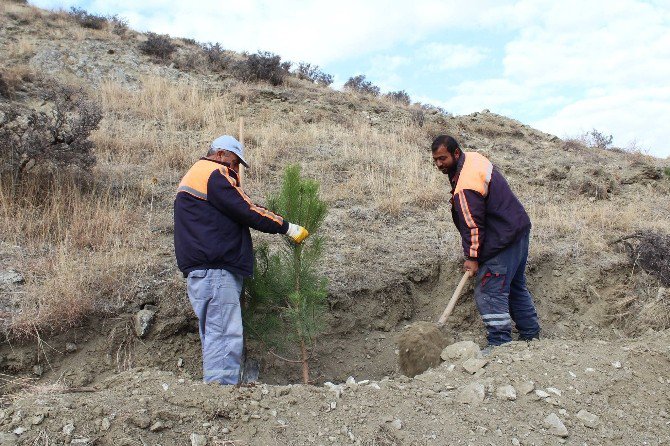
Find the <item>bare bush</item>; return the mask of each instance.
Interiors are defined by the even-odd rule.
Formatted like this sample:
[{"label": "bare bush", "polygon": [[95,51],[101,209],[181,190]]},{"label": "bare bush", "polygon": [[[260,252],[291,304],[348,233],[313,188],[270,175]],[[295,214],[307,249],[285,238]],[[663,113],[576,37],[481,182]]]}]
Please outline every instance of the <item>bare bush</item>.
[{"label": "bare bush", "polygon": [[217,72],[225,70],[232,65],[232,59],[225,51],[221,45],[218,43],[207,43],[202,45],[201,47],[211,70]]},{"label": "bare bush", "polygon": [[317,65],[313,65],[304,62],[300,62],[296,68],[295,73],[299,79],[303,79],[321,85],[328,86],[332,84],[333,80],[333,76],[329,74],[323,72]]},{"label": "bare bush", "polygon": [[283,82],[284,78],[289,72],[291,62],[282,62],[280,56],[270,52],[260,51],[258,53],[250,55],[244,62],[237,64],[234,70],[236,75],[246,81],[266,81],[274,85],[279,85]]},{"label": "bare bush", "polygon": [[373,96],[378,96],[380,93],[380,89],[371,82],[366,80],[365,75],[358,75],[353,77],[350,77],[344,85],[345,89],[359,93],[372,95]]},{"label": "bare bush", "polygon": [[139,45],[140,51],[146,55],[153,56],[159,59],[164,60],[168,59],[176,50],[176,46],[173,44],[169,35],[161,35],[151,32],[147,33],[147,40]]},{"label": "bare bush", "polygon": [[72,7],[69,13],[82,27],[92,29],[100,30],[106,27],[108,19],[104,16],[92,14],[81,8]]},{"label": "bare bush", "polygon": [[100,106],[89,99],[81,89],[58,85],[53,85],[43,94],[43,98],[50,106],[49,111],[22,109],[16,104],[11,103],[5,107],[0,127],[0,172],[11,175],[14,185],[18,184],[27,170],[38,164],[49,164],[60,167],[71,166],[86,170],[96,162],[91,150],[94,144],[88,139],[93,130],[97,128],[102,116]]},{"label": "bare bush", "polygon": [[579,138],[585,145],[591,148],[606,149],[611,148],[613,140],[613,135],[607,135],[593,128],[592,130],[583,134]]},{"label": "bare bush", "polygon": [[610,244],[622,244],[632,263],[657,278],[665,286],[670,286],[670,235],[650,232],[637,232],[618,239]]},{"label": "bare bush", "polygon": [[401,91],[396,91],[387,93],[383,96],[394,102],[405,105],[411,105],[411,99],[408,93],[403,90],[399,90]]},{"label": "bare bush", "polygon": [[112,24],[112,32],[119,36],[124,36],[128,30],[128,23],[126,19],[117,15],[113,15],[108,17],[109,22]]}]

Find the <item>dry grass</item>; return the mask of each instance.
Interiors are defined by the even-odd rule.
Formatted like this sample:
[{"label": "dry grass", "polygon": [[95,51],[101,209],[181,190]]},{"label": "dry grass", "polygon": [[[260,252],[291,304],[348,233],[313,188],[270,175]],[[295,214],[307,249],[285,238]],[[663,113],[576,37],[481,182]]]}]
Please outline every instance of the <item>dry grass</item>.
[{"label": "dry grass", "polygon": [[23,38],[15,42],[12,42],[7,45],[7,57],[13,60],[18,60],[24,62],[30,59],[36,52],[35,47],[35,43],[34,39],[30,38]]},{"label": "dry grass", "polygon": [[[0,233],[6,242],[21,246],[25,255],[17,261],[27,279],[20,308],[8,332],[22,337],[44,327],[63,328],[79,323],[91,312],[114,310],[133,297],[133,287],[150,277],[149,270],[158,263],[157,254],[168,237],[150,231],[158,219],[162,224],[169,220],[173,190],[186,169],[204,154],[210,141],[221,134],[238,135],[238,118],[245,117],[246,155],[252,167],[245,172],[244,186],[254,200],[261,202],[278,182],[284,164],[300,163],[305,174],[321,181],[323,198],[330,204],[339,202],[373,208],[384,214],[399,216],[414,213],[418,218],[448,220],[446,178],[432,166],[429,147],[434,134],[447,132],[469,135],[468,148],[487,137],[518,143],[521,157],[535,155],[532,142],[520,139],[520,130],[507,121],[498,124],[495,117],[474,120],[468,116],[448,123],[425,112],[425,123],[412,118],[412,107],[398,106],[385,99],[338,92],[291,79],[269,93],[289,99],[272,102],[263,98],[269,87],[236,82],[218,83],[190,74],[177,80],[155,76],[141,77],[137,85],[127,86],[104,80],[92,94],[101,102],[105,116],[98,131],[93,134],[98,162],[95,174],[111,186],[84,191],[69,183],[56,184],[42,197],[36,188],[19,201],[9,196],[6,188],[0,189]],[[520,195],[534,223],[532,252],[579,259],[585,263],[598,257],[612,237],[644,228],[670,232],[667,216],[670,212],[669,201],[658,189],[640,190],[640,197],[620,197],[594,202],[571,193],[558,197],[550,187],[529,187],[523,174],[507,175]],[[78,41],[94,33],[75,25],[66,12],[51,13],[52,35],[68,35]],[[33,55],[37,43],[24,37],[3,50],[3,55],[18,61]],[[39,20],[38,9],[2,2],[0,11],[20,14],[27,20]],[[397,115],[393,123],[369,119],[375,108]],[[585,149],[569,153],[590,164],[594,155]],[[120,363],[129,362],[128,349],[122,347]],[[96,37],[111,38],[109,29],[97,31]],[[21,67],[13,69],[12,80],[21,78]],[[458,239],[448,240],[458,254]],[[597,162],[610,162],[599,156]],[[489,146],[474,148],[489,151]]]}]

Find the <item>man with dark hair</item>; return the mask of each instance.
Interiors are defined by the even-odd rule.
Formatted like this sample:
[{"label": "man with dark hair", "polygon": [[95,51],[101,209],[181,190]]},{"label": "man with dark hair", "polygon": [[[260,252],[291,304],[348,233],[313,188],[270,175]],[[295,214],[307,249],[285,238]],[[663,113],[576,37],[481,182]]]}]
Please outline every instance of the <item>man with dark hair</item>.
[{"label": "man with dark hair", "polygon": [[244,158],[242,144],[231,136],[223,135],[212,142],[206,156],[195,163],[180,182],[174,203],[174,243],[178,267],[187,279],[187,292],[193,309],[199,320],[199,329],[202,346],[203,368],[203,381],[225,384],[235,384],[239,383],[243,350],[243,334],[240,301],[243,278],[253,274],[253,249],[249,228],[272,234],[285,234],[296,243],[301,243],[308,235],[307,230],[286,220],[264,208],[253,203],[240,187],[239,164],[249,167]]},{"label": "man with dark hair", "polygon": [[440,135],[434,141],[431,148],[434,162],[437,168],[449,177],[451,188],[452,218],[461,235],[465,259],[463,267],[475,277],[475,296],[476,304],[487,330],[488,346],[497,346],[511,341],[512,321],[516,324],[520,340],[530,340],[539,337],[540,328],[532,297],[526,286],[525,268],[527,260],[531,222],[523,206],[511,190],[506,180],[487,158],[476,152],[463,152],[455,139],[447,135]]}]

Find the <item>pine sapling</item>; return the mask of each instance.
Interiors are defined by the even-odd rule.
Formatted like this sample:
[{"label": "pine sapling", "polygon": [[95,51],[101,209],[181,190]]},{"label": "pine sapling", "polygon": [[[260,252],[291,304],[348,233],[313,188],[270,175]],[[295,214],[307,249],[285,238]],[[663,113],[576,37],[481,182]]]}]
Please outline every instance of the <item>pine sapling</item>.
[{"label": "pine sapling", "polygon": [[245,315],[247,327],[268,344],[275,345],[283,333],[299,347],[303,381],[309,383],[309,351],[321,328],[327,293],[327,281],[315,271],[322,256],[323,239],[317,233],[325,218],[327,210],[326,204],[319,198],[319,184],[313,180],[301,178],[299,165],[287,167],[280,192],[270,197],[268,201],[269,209],[285,217],[288,221],[303,226],[310,232],[310,236],[301,244],[296,244],[287,238],[281,250],[275,254],[270,254],[266,246],[256,251],[256,269],[253,279],[247,283],[247,296],[250,306]]}]

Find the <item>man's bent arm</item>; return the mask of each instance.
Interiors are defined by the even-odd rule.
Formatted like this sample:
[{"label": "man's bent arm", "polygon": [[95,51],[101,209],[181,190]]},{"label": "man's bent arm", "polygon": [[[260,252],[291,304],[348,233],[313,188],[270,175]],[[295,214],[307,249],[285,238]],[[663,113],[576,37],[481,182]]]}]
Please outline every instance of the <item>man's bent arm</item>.
[{"label": "man's bent arm", "polygon": [[285,234],[288,229],[289,223],[280,216],[259,205],[254,204],[239,186],[236,178],[226,166],[213,172],[208,181],[208,200],[219,210],[237,222],[241,224],[263,232],[274,234],[278,233]]},{"label": "man's bent arm", "polygon": [[457,226],[461,234],[463,248],[466,259],[478,260],[480,251],[485,237],[485,199],[480,193],[470,189],[463,189],[454,196],[454,208],[456,212]]}]

